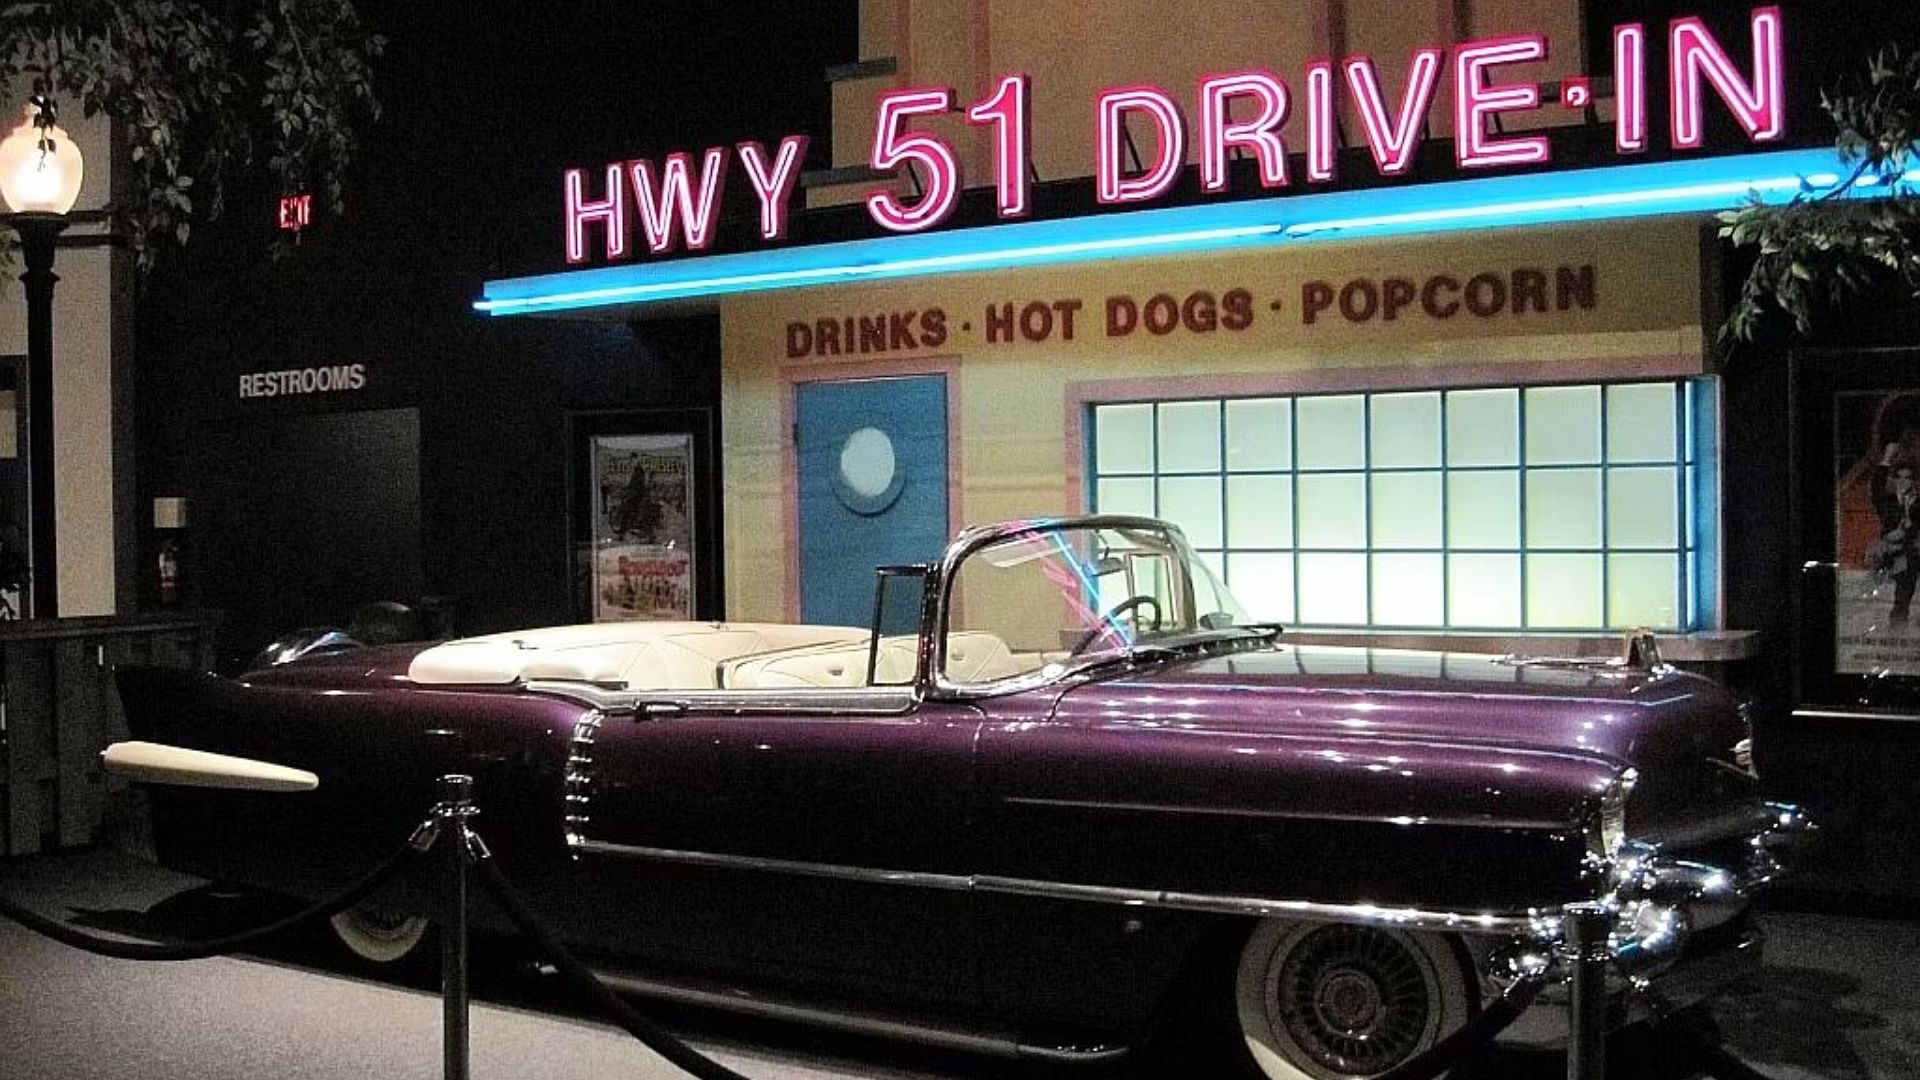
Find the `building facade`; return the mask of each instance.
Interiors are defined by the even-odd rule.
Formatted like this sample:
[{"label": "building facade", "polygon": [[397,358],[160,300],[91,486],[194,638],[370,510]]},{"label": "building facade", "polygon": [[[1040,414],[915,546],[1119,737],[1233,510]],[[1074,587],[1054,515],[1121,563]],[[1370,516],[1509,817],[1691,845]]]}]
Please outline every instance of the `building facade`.
[{"label": "building facade", "polygon": [[[727,187],[728,147],[568,170],[561,224],[569,270],[490,282],[475,307],[490,314],[645,318],[658,309],[718,312],[725,608],[730,618],[862,622],[872,602],[871,566],[931,558],[947,536],[973,522],[1099,510],[1173,519],[1256,617],[1286,624],[1295,639],[1557,656],[1614,652],[1623,629],[1658,630],[1668,658],[1713,672],[1755,702],[1772,775],[1860,837],[1912,817],[1892,773],[1914,753],[1901,737],[1920,641],[1907,635],[1897,541],[1881,541],[1869,496],[1905,443],[1891,421],[1899,391],[1874,383],[1841,415],[1790,370],[1823,366],[1766,343],[1728,351],[1717,335],[1743,266],[1717,238],[1714,211],[1833,185],[1846,172],[1813,108],[1819,86],[1892,24],[1866,16],[1841,28],[1814,12],[1772,6],[1444,2],[1423,7],[1336,0],[1222,6],[1171,20],[1155,5],[866,2],[860,6],[860,61],[833,70],[832,166],[792,180],[770,142],[742,149]],[[759,228],[708,232],[707,211],[727,207]],[[1824,562],[1839,567],[1825,593],[1796,568]]]},{"label": "building facade", "polygon": [[[1754,636],[1729,623],[1721,598],[1719,386],[1712,348],[1717,253],[1703,236],[1704,206],[1662,203],[1712,170],[1717,202],[1790,167],[1778,159],[1721,160],[1667,139],[1664,91],[1648,106],[1649,75],[1671,60],[1690,72],[1675,117],[1737,129],[1719,150],[1776,151],[1784,142],[1779,11],[1743,8],[1738,19],[1690,20],[1671,59],[1664,24],[1606,24],[1564,3],[1395,5],[1271,2],[1169,26],[1151,7],[898,3],[861,5],[861,60],[834,73],[833,167],[803,177],[804,226],[843,243],[854,270],[809,265],[778,287],[715,285],[674,296],[670,262],[617,267],[635,254],[699,256],[712,241],[696,213],[682,244],[652,167],[570,170],[566,253],[580,271],[490,284],[482,309],[498,314],[609,310],[645,319],[654,294],[719,312],[728,615],[846,622],[862,613],[874,563],[926,558],[966,523],[1093,510],[1151,513],[1177,521],[1258,617],[1325,632],[1495,649],[1543,633],[1559,640],[1518,651],[1611,649],[1615,630],[1644,625],[1674,635],[1673,656],[1713,664],[1754,655]],[[751,250],[710,257],[685,279],[780,276],[778,241],[756,262]],[[936,203],[971,231],[943,233],[915,217]],[[663,185],[688,177],[698,151],[666,159]],[[756,184],[773,152],[755,143]],[[723,186],[698,191],[721,208],[730,196]],[[731,155],[712,149],[702,183]],[[575,305],[569,289],[616,298]],[[1621,120],[1616,80],[1634,102]]]},{"label": "building facade", "polygon": [[[1552,656],[1614,654],[1624,628],[1655,628],[1669,659],[1712,672],[1755,703],[1769,777],[1876,851],[1920,815],[1898,778],[1916,756],[1903,716],[1920,712],[1920,636],[1907,643],[1892,558],[1869,566],[1886,443],[1900,444],[1901,363],[1883,349],[1911,339],[1909,307],[1823,329],[1817,351],[1774,341],[1728,350],[1717,334],[1744,265],[1716,236],[1715,211],[1839,179],[1817,92],[1907,27],[1897,4],[1832,18],[1799,5],[1325,0],[1186,5],[861,0],[835,36],[812,41],[805,12],[772,29],[679,27],[679,34],[725,35],[752,64],[818,63],[779,94],[719,70],[684,73],[690,107],[596,126],[536,125],[495,149],[479,130],[525,111],[399,110],[368,152],[383,185],[351,224],[322,228],[276,281],[214,243],[159,288],[192,298],[143,329],[142,410],[142,495],[184,495],[195,508],[193,601],[230,611],[228,667],[280,629],[344,619],[365,600],[447,597],[457,632],[630,616],[866,623],[875,565],[924,560],[970,523],[1094,511],[1146,512],[1175,520],[1254,616],[1285,624],[1294,639]],[[584,23],[561,27],[602,82],[636,42]],[[828,129],[782,111],[814,81],[827,66]],[[461,168],[420,164],[453,122]],[[1851,560],[1844,590],[1819,585],[1802,568]],[[1882,861],[1866,891],[1920,876]],[[477,66],[421,63],[420,85]],[[419,192],[462,211],[422,215]]]}]

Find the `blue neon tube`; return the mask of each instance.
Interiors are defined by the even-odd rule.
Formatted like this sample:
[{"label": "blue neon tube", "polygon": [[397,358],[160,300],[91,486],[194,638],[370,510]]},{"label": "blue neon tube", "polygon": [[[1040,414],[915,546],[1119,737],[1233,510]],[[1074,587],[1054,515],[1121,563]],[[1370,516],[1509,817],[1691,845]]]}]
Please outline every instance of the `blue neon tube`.
[{"label": "blue neon tube", "polygon": [[[1769,203],[1784,203],[1803,190],[1831,188],[1852,170],[1832,149],[1810,149],[1451,181],[1384,189],[1340,191],[1009,224],[653,262],[639,262],[486,282],[474,309],[495,316],[538,314],[804,287],[1175,253],[1330,240],[1707,212],[1738,205],[1751,194]],[[1859,185],[1847,197],[1882,197],[1908,188],[1903,181]]]}]

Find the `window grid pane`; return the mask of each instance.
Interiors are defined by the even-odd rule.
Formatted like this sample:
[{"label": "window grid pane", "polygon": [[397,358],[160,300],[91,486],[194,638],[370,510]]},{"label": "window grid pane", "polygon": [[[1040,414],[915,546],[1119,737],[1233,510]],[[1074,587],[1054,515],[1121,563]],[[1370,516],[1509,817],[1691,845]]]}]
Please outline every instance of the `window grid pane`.
[{"label": "window grid pane", "polygon": [[1703,389],[1692,382],[1660,382],[1101,404],[1090,407],[1088,496],[1097,512],[1155,513],[1178,523],[1235,588],[1257,596],[1255,615],[1310,626],[1412,629],[1597,631],[1641,624],[1672,631],[1698,626],[1701,596],[1711,596],[1712,540],[1701,536],[1702,478],[1695,447]]}]

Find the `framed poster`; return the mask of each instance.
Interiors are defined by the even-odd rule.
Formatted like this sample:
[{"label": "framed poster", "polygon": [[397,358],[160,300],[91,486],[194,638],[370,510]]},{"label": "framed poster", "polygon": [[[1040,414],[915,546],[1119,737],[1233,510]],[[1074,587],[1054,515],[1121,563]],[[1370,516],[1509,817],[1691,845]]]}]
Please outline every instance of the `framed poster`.
[{"label": "framed poster", "polygon": [[1920,483],[1920,392],[1905,390],[1842,390],[1832,393],[1834,448],[1834,603],[1833,642],[1834,672],[1839,675],[1920,677],[1920,625],[1914,624],[1912,608],[1916,580],[1920,580]]},{"label": "framed poster", "polygon": [[694,593],[692,433],[632,435],[594,435],[590,440],[593,546],[592,581],[593,621],[652,620],[691,620]]},{"label": "framed poster", "polygon": [[638,410],[578,412],[568,415],[569,477],[570,590],[578,621],[698,620],[720,618],[718,501],[710,413],[695,409]]},{"label": "framed poster", "polygon": [[1909,350],[1809,350],[1794,354],[1790,408],[1794,488],[1791,535],[1797,538],[1795,607],[1791,625],[1795,643],[1795,695],[1798,706],[1920,710],[1920,610],[1916,610],[1916,585],[1920,583],[1920,352]]}]

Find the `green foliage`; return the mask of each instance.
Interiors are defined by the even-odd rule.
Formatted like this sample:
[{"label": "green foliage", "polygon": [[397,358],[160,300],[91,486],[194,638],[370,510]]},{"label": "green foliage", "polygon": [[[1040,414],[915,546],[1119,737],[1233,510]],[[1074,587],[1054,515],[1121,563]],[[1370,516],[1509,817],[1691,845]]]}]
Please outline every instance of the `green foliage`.
[{"label": "green foliage", "polygon": [[[1852,83],[1822,97],[1822,105],[1840,131],[1835,145],[1853,168],[1849,176],[1829,189],[1804,188],[1787,205],[1765,206],[1758,200],[1719,215],[1719,235],[1737,247],[1757,249],[1755,261],[1721,330],[1721,338],[1751,341],[1770,310],[1788,315],[1800,336],[1811,334],[1816,313],[1839,307],[1847,297],[1896,280],[1920,297],[1920,206],[1907,173],[1920,163],[1920,54],[1890,48],[1873,60],[1866,83]],[[1893,184],[1894,197],[1864,201],[1843,197],[1862,184]]]},{"label": "green foliage", "polygon": [[[223,208],[224,181],[233,171],[261,160],[282,193],[312,192],[317,202],[338,214],[344,207],[341,178],[355,151],[355,125],[379,116],[369,71],[385,40],[366,31],[351,0],[61,0],[0,7],[0,76],[80,105],[88,116],[107,115],[120,122],[138,181],[129,205],[116,206],[146,266],[160,244],[187,242],[193,222],[217,216]],[[276,254],[284,253],[286,240],[276,239]]]}]

